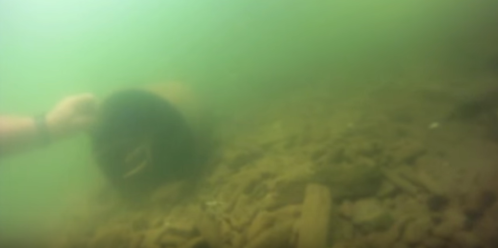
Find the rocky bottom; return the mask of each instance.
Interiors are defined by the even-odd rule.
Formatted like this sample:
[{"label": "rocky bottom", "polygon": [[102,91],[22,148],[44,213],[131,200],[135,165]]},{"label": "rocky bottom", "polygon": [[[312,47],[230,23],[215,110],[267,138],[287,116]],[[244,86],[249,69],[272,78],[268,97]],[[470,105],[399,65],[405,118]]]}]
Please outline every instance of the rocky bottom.
[{"label": "rocky bottom", "polygon": [[193,182],[181,181],[164,186],[139,207],[126,205],[108,195],[93,199],[85,214],[72,216],[65,229],[55,238],[51,247],[125,248],[285,248],[402,247],[433,248],[440,247],[485,248],[498,247],[498,179],[498,92],[493,85],[496,78],[478,79],[468,88],[449,79],[409,85],[393,84],[373,90],[341,96],[325,85],[289,95],[252,114],[240,114],[223,123],[219,130],[220,148],[211,162],[212,168],[192,189]]}]

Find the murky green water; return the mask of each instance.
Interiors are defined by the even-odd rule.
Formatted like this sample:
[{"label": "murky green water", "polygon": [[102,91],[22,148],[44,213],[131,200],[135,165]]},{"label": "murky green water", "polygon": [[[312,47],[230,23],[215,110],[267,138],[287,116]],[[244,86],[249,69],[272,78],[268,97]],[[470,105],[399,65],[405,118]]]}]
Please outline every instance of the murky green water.
[{"label": "murky green water", "polygon": [[[491,1],[410,1],[406,3],[398,1],[230,1],[210,0],[206,1],[146,0],[70,1],[0,0],[0,114],[31,115],[45,112],[64,96],[81,92],[91,92],[102,98],[116,89],[164,80],[176,80],[192,84],[220,116],[230,116],[246,110],[260,108],[296,87],[312,87],[316,84],[331,84],[330,88],[338,97],[375,88],[408,76],[413,79],[397,82],[404,85],[417,84],[419,79],[451,75],[459,79],[498,70],[498,34],[495,30],[498,19],[493,14],[498,5]],[[92,161],[90,145],[86,136],[78,136],[36,151],[0,160],[0,232],[13,236],[44,233],[58,218],[65,207],[78,201],[82,195],[101,184],[100,172]]]}]

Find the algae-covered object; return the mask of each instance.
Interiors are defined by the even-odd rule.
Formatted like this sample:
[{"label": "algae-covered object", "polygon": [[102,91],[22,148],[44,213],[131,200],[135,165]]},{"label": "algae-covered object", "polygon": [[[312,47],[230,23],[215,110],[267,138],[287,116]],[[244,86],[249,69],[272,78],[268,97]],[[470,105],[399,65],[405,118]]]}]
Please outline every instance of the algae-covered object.
[{"label": "algae-covered object", "polygon": [[92,136],[92,140],[96,161],[109,181],[123,193],[127,195],[137,195],[150,191],[163,183],[183,176],[188,174],[195,162],[196,148],[196,133],[195,120],[191,117],[196,116],[191,99],[193,98],[177,87],[162,85],[145,88],[135,88],[118,91],[105,98],[100,107],[100,117]]}]

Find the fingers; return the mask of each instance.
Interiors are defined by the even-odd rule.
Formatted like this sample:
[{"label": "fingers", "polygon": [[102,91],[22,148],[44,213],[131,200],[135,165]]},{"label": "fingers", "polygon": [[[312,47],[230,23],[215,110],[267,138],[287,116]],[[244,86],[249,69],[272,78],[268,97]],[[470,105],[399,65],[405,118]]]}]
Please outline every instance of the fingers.
[{"label": "fingers", "polygon": [[94,95],[89,93],[85,93],[67,97],[60,102],[47,116],[47,120],[54,136],[64,136],[81,131],[89,130],[95,123],[97,112],[97,101]]}]

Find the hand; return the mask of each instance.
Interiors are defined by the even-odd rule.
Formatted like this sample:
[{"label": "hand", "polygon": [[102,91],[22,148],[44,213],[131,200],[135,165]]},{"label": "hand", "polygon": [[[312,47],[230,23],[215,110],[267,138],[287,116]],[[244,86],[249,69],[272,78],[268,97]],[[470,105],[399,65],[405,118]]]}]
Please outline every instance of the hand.
[{"label": "hand", "polygon": [[81,131],[87,130],[96,122],[97,102],[93,94],[88,94],[83,94],[67,97],[57,104],[55,108],[47,114],[46,118],[48,129],[52,136],[59,137],[69,135]]}]

